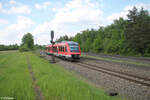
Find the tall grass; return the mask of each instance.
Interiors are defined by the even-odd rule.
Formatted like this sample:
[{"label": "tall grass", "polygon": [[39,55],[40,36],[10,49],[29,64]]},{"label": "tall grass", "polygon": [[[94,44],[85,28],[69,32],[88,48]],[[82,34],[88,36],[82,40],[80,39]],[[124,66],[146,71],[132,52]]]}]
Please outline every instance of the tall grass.
[{"label": "tall grass", "polygon": [[6,53],[0,54],[0,97],[11,97],[15,99],[16,100],[35,100],[35,95],[32,86],[32,82],[30,77],[29,74],[27,66],[25,54],[21,53],[15,52],[17,53]]}]

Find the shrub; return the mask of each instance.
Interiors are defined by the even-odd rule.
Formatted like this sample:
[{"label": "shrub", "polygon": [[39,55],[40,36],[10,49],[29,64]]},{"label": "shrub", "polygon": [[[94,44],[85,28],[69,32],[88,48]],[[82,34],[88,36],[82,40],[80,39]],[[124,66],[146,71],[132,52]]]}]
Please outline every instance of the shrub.
[{"label": "shrub", "polygon": [[19,47],[19,49],[20,52],[25,52],[30,51],[30,50],[27,45],[28,44],[25,44]]}]

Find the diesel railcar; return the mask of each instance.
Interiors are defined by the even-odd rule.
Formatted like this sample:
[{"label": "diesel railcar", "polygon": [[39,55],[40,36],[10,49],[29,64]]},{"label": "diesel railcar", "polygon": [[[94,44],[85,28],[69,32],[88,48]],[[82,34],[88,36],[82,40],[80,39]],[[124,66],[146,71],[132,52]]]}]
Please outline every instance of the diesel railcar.
[{"label": "diesel railcar", "polygon": [[52,44],[46,46],[45,48],[45,52],[48,54],[50,54],[61,57],[68,59],[79,59],[81,55],[81,52],[79,44],[77,42],[69,41],[61,41],[63,42],[55,43],[52,48]]}]

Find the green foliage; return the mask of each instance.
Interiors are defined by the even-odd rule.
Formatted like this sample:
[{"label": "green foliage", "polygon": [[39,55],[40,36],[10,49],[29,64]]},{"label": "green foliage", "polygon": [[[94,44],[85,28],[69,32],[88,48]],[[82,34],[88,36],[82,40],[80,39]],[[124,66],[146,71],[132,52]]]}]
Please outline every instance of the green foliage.
[{"label": "green foliage", "polygon": [[20,46],[19,50],[20,52],[24,52],[25,51],[26,52],[31,50],[29,49],[27,44],[22,44],[24,45]]},{"label": "green foliage", "polygon": [[0,51],[9,50],[18,50],[19,46],[16,44],[14,45],[0,45]]},{"label": "green foliage", "polygon": [[22,43],[19,49],[19,51],[23,52],[24,51],[29,51],[34,49],[34,42],[33,37],[31,33],[28,33],[24,35],[22,39]]},{"label": "green foliage", "polygon": [[72,39],[72,37],[69,38],[67,35],[63,35],[65,36],[62,36],[58,39],[56,39],[56,42],[67,41],[73,40]]},{"label": "green foliage", "polygon": [[26,44],[28,48],[32,50],[34,47],[34,41],[33,37],[31,33],[28,33],[24,35],[22,39],[22,45]]},{"label": "green foliage", "polygon": [[43,49],[44,50],[45,49],[45,45],[40,45],[36,44],[34,47],[36,48],[34,49]]},{"label": "green foliage", "polygon": [[142,7],[141,10],[138,12],[137,8],[134,7],[133,10],[130,10],[128,16],[128,22],[125,30],[126,36],[126,40],[128,41],[129,47],[142,54],[143,56],[144,54],[145,53],[147,48],[150,48],[148,47],[150,40],[150,17],[148,11],[145,11]]},{"label": "green foliage", "polygon": [[92,45],[93,48],[93,52],[101,52],[103,49],[103,40],[99,37],[95,39]]}]

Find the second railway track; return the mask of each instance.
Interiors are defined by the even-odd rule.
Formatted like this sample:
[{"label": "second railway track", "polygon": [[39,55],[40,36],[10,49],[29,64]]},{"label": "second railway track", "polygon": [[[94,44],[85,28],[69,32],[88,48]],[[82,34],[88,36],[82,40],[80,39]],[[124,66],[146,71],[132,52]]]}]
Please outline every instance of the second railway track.
[{"label": "second railway track", "polygon": [[95,65],[91,64],[89,64],[82,62],[77,62],[76,64],[83,67],[93,70],[104,73],[117,77],[121,78],[122,79],[128,80],[128,81],[143,85],[143,86],[147,86],[150,87],[150,79],[138,76],[126,73],[114,70],[110,69]]}]

